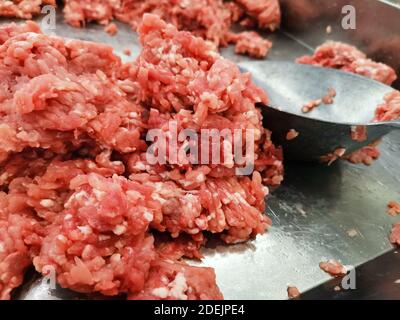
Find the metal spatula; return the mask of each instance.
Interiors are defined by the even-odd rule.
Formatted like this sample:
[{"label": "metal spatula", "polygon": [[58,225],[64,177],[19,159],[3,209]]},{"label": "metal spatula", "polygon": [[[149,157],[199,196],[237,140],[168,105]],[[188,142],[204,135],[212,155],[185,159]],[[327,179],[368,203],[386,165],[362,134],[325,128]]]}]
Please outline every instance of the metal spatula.
[{"label": "metal spatula", "polygon": [[[344,148],[347,154],[359,149],[379,139],[393,130],[400,127],[400,121],[372,123],[377,106],[384,102],[383,98],[387,93],[392,92],[393,88],[361,76],[337,70],[286,62],[251,61],[240,64],[241,69],[252,73],[254,82],[268,92],[270,100],[270,106],[261,106],[264,118],[264,126],[273,132],[272,138],[277,145],[282,145],[287,159],[310,161],[320,160],[322,156],[326,155],[340,148]],[[307,113],[302,112],[302,108],[306,103],[324,97],[330,87],[337,92],[332,104],[323,104]],[[353,140],[351,134],[352,128],[365,124],[367,140],[361,142]],[[287,140],[286,135],[290,129],[296,130],[299,134],[294,140]]]}]

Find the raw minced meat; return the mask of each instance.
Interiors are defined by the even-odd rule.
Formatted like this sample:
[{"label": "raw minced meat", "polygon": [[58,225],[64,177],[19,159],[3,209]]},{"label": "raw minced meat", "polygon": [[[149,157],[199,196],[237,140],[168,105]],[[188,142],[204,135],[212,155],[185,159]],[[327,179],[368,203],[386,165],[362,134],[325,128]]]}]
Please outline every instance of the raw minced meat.
[{"label": "raw minced meat", "polygon": [[339,277],[343,276],[347,274],[347,270],[345,266],[343,266],[340,262],[332,260],[324,262],[321,262],[319,265],[321,269],[332,276],[337,277]]},{"label": "raw minced meat", "polygon": [[[341,42],[329,41],[318,47],[311,56],[304,56],[297,59],[297,63],[317,65],[323,67],[332,68],[354,73],[370,78],[388,85],[391,85],[397,78],[395,70],[387,65],[368,59],[366,55],[355,47]],[[400,94],[397,90],[385,97],[385,103],[377,107],[376,115],[374,121],[381,121],[394,120],[400,118]],[[374,143],[369,146],[362,148],[347,156],[346,159],[353,163],[362,163],[369,165],[379,157],[380,153],[377,147],[378,143]]]},{"label": "raw minced meat", "polygon": [[[266,94],[252,83],[250,75],[241,73],[236,65],[220,56],[209,43],[186,32],[181,32],[154,15],[145,15],[139,30],[143,49],[137,60],[123,65],[109,46],[41,34],[37,25],[30,23],[18,26],[14,24],[0,27],[0,73],[4,80],[0,88],[0,189],[6,192],[0,193],[0,258],[0,297],[9,299],[10,291],[21,283],[24,271],[32,262],[38,271],[46,273],[49,267],[54,267],[60,286],[82,292],[99,292],[105,295],[127,294],[129,298],[184,299],[222,299],[212,269],[187,266],[181,261],[182,257],[201,258],[200,248],[206,241],[206,233],[218,234],[226,243],[239,243],[264,232],[271,222],[263,213],[265,209],[264,197],[268,194],[268,185],[278,185],[283,178],[282,151],[271,143],[271,133],[262,128],[260,112],[254,107],[257,102],[267,102]],[[189,164],[179,157],[175,162],[149,163],[146,158],[147,144],[144,138],[150,129],[160,129],[169,135],[169,125],[175,123],[180,128],[188,128],[198,132],[202,129],[253,130],[255,150],[254,169],[245,176],[236,176],[235,169],[239,166],[228,161],[220,164]],[[230,152],[222,143],[221,152],[226,155]],[[243,148],[250,140],[241,142]],[[14,238],[12,243],[3,240]]]},{"label": "raw minced meat", "polygon": [[238,4],[242,5],[247,15],[254,19],[260,28],[267,28],[273,31],[279,27],[281,20],[281,16],[279,0],[235,0]]},{"label": "raw minced meat", "polygon": [[322,102],[322,103],[327,104],[333,104],[334,100],[334,97],[336,97],[336,93],[335,89],[331,88],[329,88],[326,94],[321,98]]},{"label": "raw minced meat", "polygon": [[142,132],[140,115],[143,111],[142,107],[134,103],[127,95],[132,91],[132,82],[128,81],[113,79],[121,64],[120,60],[112,52],[112,48],[104,45],[72,40],[65,41],[59,38],[31,32],[18,34],[3,43],[0,49],[0,73],[3,77],[0,94],[2,122],[0,126],[0,161],[13,152],[19,152],[27,147],[42,148],[59,153],[65,153],[92,139],[102,141],[102,145],[124,152],[145,148],[145,143],[139,138]]},{"label": "raw minced meat", "polygon": [[[279,184],[282,177],[282,154],[280,149],[275,148],[271,142],[270,133],[263,128],[261,121],[261,113],[254,105],[259,102],[266,103],[268,99],[263,91],[252,83],[250,74],[242,74],[236,65],[215,52],[208,43],[199,38],[193,38],[188,32],[179,32],[172,25],[168,25],[156,16],[146,14],[143,23],[139,29],[143,52],[133,63],[127,64],[124,68],[124,77],[138,84],[140,88],[140,100],[154,108],[150,110],[148,122],[150,128],[161,128],[167,137],[176,123],[178,133],[181,129],[190,129],[200,133],[202,129],[231,129],[252,130],[254,134],[256,157],[254,165],[266,184]],[[231,176],[235,175],[235,168],[229,163],[208,166],[206,174],[216,177]],[[182,169],[185,160],[180,158],[169,164]],[[167,154],[172,150],[166,150],[163,154]],[[243,138],[242,144],[246,143]]]},{"label": "raw minced meat", "polygon": [[320,157],[321,162],[328,163],[326,164],[330,165],[336,161],[344,156],[346,152],[346,149],[344,148],[337,148],[332,152]]},{"label": "raw minced meat", "polygon": [[11,17],[15,17],[25,19],[32,19],[33,16],[39,14],[41,10],[41,6],[47,5],[51,5],[56,6],[56,0],[4,0],[0,2],[0,16]]},{"label": "raw minced meat", "polygon": [[333,68],[358,74],[365,76],[389,85],[393,83],[397,78],[395,71],[390,67],[382,63],[378,63],[368,59],[364,53],[360,51],[355,47],[344,43],[329,41],[317,48],[312,56],[304,56],[297,59],[297,63],[318,65],[324,67]]},{"label": "raw minced meat", "polygon": [[332,104],[334,102],[333,98],[336,96],[336,92],[333,88],[329,88],[327,91],[327,93],[322,97],[321,98],[310,101],[303,105],[302,110],[303,113],[308,113],[310,112],[321,105],[322,103],[326,105],[328,104]]},{"label": "raw minced meat", "polygon": [[362,142],[366,140],[367,140],[367,127],[362,125],[351,126],[351,136],[352,140]]},{"label": "raw minced meat", "polygon": [[300,292],[297,287],[292,286],[288,286],[287,291],[289,300],[290,299],[296,299],[296,298],[300,297]]},{"label": "raw minced meat", "polygon": [[[250,19],[262,28],[276,29],[280,23],[280,9],[278,0],[249,1],[245,0],[238,0],[237,3],[231,1],[227,2],[222,0],[161,0],[131,1],[79,0],[66,0],[64,10],[66,22],[74,26],[79,27],[87,21],[96,21],[102,24],[106,25],[114,18],[132,25],[134,29],[138,27],[144,14],[149,13],[157,14],[166,21],[173,24],[180,30],[190,31],[195,35],[211,41],[217,46],[225,46],[231,42],[235,43],[239,41],[235,50],[257,57],[264,57],[267,53],[271,43],[252,32],[238,36],[233,34],[230,30],[233,23]],[[256,46],[250,45],[249,39],[256,40]]]},{"label": "raw minced meat", "polygon": [[400,214],[400,203],[399,203],[395,201],[390,201],[387,206],[388,208],[388,214],[392,216],[396,216],[396,215]]},{"label": "raw minced meat", "polygon": [[400,246],[400,223],[395,223],[397,224],[394,224],[391,232],[390,239],[391,243],[396,245]]},{"label": "raw minced meat", "polygon": [[16,210],[9,210],[7,195],[0,192],[0,300],[9,299],[12,290],[22,284],[25,270],[31,265],[32,256],[37,253],[41,244],[41,237],[43,230],[37,218],[30,211]]},{"label": "raw minced meat", "polygon": [[257,33],[253,31],[248,32],[242,32],[236,35],[235,42],[236,42],[235,49],[236,54],[247,54],[252,57],[258,58],[262,58],[266,56],[268,52],[272,47],[272,42],[262,37]]},{"label": "raw minced meat", "polygon": [[322,102],[322,99],[318,99],[310,101],[303,105],[302,110],[303,113],[308,113],[312,111],[314,109],[320,106]]},{"label": "raw minced meat", "polygon": [[377,147],[380,142],[381,141],[376,141],[378,142],[372,143],[372,144],[354,152],[345,157],[347,158],[345,159],[352,163],[356,164],[360,164],[361,163],[368,166],[373,164],[374,160],[378,159],[380,155],[380,151]]},{"label": "raw minced meat", "polygon": [[286,135],[286,140],[288,140],[289,141],[294,139],[298,137],[299,136],[299,132],[298,132],[294,129],[290,129]]},{"label": "raw minced meat", "polygon": [[389,93],[384,97],[384,102],[383,104],[378,106],[376,110],[375,121],[390,121],[400,119],[400,92],[396,90]]},{"label": "raw minced meat", "polygon": [[107,25],[104,29],[104,31],[111,35],[112,36],[116,35],[118,31],[118,28],[116,24],[115,23],[111,23]]},{"label": "raw minced meat", "polygon": [[144,288],[140,293],[128,296],[129,299],[150,300],[203,300],[222,299],[222,295],[215,283],[215,274],[213,269],[209,268],[199,268],[190,266],[184,263],[178,263],[167,260],[159,260],[153,262],[151,266],[149,276]]}]

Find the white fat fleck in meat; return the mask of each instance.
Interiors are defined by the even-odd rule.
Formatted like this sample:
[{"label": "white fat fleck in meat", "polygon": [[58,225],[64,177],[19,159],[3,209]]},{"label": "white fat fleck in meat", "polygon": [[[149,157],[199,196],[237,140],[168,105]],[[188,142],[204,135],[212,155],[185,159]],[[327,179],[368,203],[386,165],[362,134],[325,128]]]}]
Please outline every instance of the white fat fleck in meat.
[{"label": "white fat fleck in meat", "polygon": [[189,234],[194,235],[199,233],[201,231],[197,228],[193,228],[195,229],[187,230],[188,235]]},{"label": "white fat fleck in meat", "polygon": [[82,190],[77,193],[74,194],[76,195],[73,195],[74,198],[79,201],[86,197],[87,197],[87,193],[83,190]]},{"label": "white fat fleck in meat", "polygon": [[88,168],[91,169],[97,168],[96,167],[96,166],[93,162],[89,162],[88,164]]},{"label": "white fat fleck in meat", "polygon": [[110,258],[110,261],[115,263],[119,263],[121,260],[121,255],[119,253],[115,253],[117,254],[113,254]]},{"label": "white fat fleck in meat", "polygon": [[117,235],[121,235],[125,233],[127,229],[124,225],[118,225],[113,229],[113,233]]},{"label": "white fat fleck in meat", "polygon": [[257,113],[253,110],[249,111],[248,111],[244,113],[245,117],[248,119],[249,119],[257,115]]},{"label": "white fat fleck in meat", "polygon": [[103,241],[108,240],[112,237],[108,235],[99,235],[98,239],[100,240],[98,241]]},{"label": "white fat fleck in meat", "polygon": [[129,200],[133,200],[144,199],[144,196],[140,193],[138,191],[132,190],[128,190],[126,193],[127,196]]},{"label": "white fat fleck in meat", "polygon": [[186,281],[186,279],[183,273],[179,272],[176,276],[174,280],[174,281],[169,284],[170,292],[169,290],[169,295],[173,298],[181,300],[187,300],[188,298],[186,294],[184,293],[187,291],[188,287]]},{"label": "white fat fleck in meat", "polygon": [[106,194],[106,192],[100,190],[94,189],[93,188],[93,192],[97,200],[99,200],[103,198]]},{"label": "white fat fleck in meat", "polygon": [[144,171],[146,170],[146,166],[143,162],[139,161],[132,167],[137,170]]},{"label": "white fat fleck in meat", "polygon": [[237,199],[243,204],[249,205],[248,204],[248,203],[239,192],[235,192],[234,194]]},{"label": "white fat fleck in meat", "polygon": [[166,299],[168,297],[169,291],[168,289],[164,287],[159,287],[161,288],[157,288],[152,291],[152,294],[156,297],[160,298],[161,299]]},{"label": "white fat fleck in meat", "polygon": [[91,234],[92,232],[92,230],[90,226],[78,226],[77,228],[79,229],[82,234],[87,235]]},{"label": "white fat fleck in meat", "polygon": [[73,218],[72,214],[66,214],[64,218],[64,220],[69,220]]},{"label": "white fat fleck in meat", "polygon": [[168,277],[167,277],[163,275],[161,278],[161,282],[166,285],[169,283]]},{"label": "white fat fleck in meat", "polygon": [[154,217],[152,212],[146,209],[145,210],[143,215],[145,219],[149,222],[151,222],[152,221]]},{"label": "white fat fleck in meat", "polygon": [[196,178],[196,182],[201,183],[205,181],[205,177],[204,173],[200,173]]},{"label": "white fat fleck in meat", "polygon": [[53,200],[49,199],[44,199],[40,201],[40,205],[46,208],[50,208],[51,207],[55,205],[53,204],[55,204]]},{"label": "white fat fleck in meat", "polygon": [[63,235],[58,235],[56,238],[60,241],[64,243],[68,242],[67,241],[67,238]]},{"label": "white fat fleck in meat", "polygon": [[160,196],[159,194],[155,193],[154,192],[151,196],[152,199],[156,201],[160,202],[160,204],[163,204],[167,202],[167,200],[166,200],[161,197]]},{"label": "white fat fleck in meat", "polygon": [[0,253],[4,253],[5,251],[5,247],[3,242],[0,242]]}]

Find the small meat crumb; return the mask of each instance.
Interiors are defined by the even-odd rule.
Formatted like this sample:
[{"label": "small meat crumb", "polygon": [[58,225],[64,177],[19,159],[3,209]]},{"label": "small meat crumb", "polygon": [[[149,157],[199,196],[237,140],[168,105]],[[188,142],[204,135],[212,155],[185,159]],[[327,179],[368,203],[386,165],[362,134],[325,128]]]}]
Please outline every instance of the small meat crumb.
[{"label": "small meat crumb", "polygon": [[304,113],[308,113],[312,111],[315,108],[321,105],[322,101],[321,99],[316,99],[318,100],[313,100],[307,103],[303,106],[302,111]]},{"label": "small meat crumb", "polygon": [[322,97],[322,102],[325,104],[333,104],[334,101],[333,98],[336,97],[336,92],[333,88],[329,88],[327,93],[326,95]]},{"label": "small meat crumb", "polygon": [[358,233],[355,229],[351,229],[347,231],[348,236],[353,238],[354,237],[358,235]]},{"label": "small meat crumb", "polygon": [[319,266],[322,270],[334,277],[339,277],[343,276],[347,274],[347,270],[340,262],[332,260],[328,260],[330,261],[320,263]]},{"label": "small meat crumb", "polygon": [[334,291],[341,291],[341,287],[339,286],[335,286],[334,289]]},{"label": "small meat crumb", "polygon": [[400,223],[396,223],[398,224],[394,224],[392,229],[390,237],[390,241],[391,243],[396,245],[400,245]]},{"label": "small meat crumb", "polygon": [[400,214],[400,203],[394,201],[390,201],[387,206],[388,208],[388,214],[392,216],[396,216],[396,215]]},{"label": "small meat crumb", "polygon": [[345,155],[346,151],[346,149],[344,148],[338,148],[333,152],[328,154],[321,157],[320,160],[325,163],[326,162],[328,163],[328,167],[329,166],[334,162]]},{"label": "small meat crumb", "polygon": [[322,103],[327,104],[331,104],[334,102],[333,98],[335,97],[337,93],[336,92],[333,88],[329,88],[326,94],[320,99],[313,100],[303,105],[302,110],[303,113],[307,113],[320,106]]},{"label": "small meat crumb", "polygon": [[290,129],[287,134],[286,136],[286,140],[288,140],[289,141],[294,139],[298,137],[299,133],[300,132],[298,132],[294,129]]},{"label": "small meat crumb", "polygon": [[105,25],[104,31],[111,35],[112,36],[113,36],[118,33],[118,28],[116,24],[115,23],[111,23],[106,26]]},{"label": "small meat crumb", "polygon": [[289,299],[294,299],[299,297],[300,296],[300,292],[297,287],[292,286],[288,286],[287,291]]},{"label": "small meat crumb", "polygon": [[351,136],[352,140],[360,142],[367,140],[367,127],[363,125],[360,125],[356,126],[351,126]]},{"label": "small meat crumb", "polygon": [[123,50],[123,53],[127,56],[131,56],[132,53],[130,49],[126,48]]}]

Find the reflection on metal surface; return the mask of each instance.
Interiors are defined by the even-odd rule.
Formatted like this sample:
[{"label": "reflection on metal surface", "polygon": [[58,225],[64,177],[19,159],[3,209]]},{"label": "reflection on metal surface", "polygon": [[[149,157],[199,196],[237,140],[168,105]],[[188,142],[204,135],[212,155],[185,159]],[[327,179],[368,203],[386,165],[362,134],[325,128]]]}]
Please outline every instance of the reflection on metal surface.
[{"label": "reflection on metal surface", "polygon": [[[388,234],[394,220],[385,214],[387,201],[400,198],[400,132],[395,132],[385,138],[381,147],[382,155],[381,159],[370,167],[355,166],[345,162],[336,164],[331,167],[287,164],[287,176],[283,186],[274,191],[268,200],[268,214],[272,217],[274,225],[269,232],[248,243],[234,246],[219,245],[204,250],[205,258],[202,264],[216,268],[218,284],[227,299],[287,299],[286,288],[288,284],[296,285],[302,292],[329,279],[327,275],[319,269],[318,264],[323,259],[337,259],[348,265],[358,265],[390,249]],[[136,38],[128,26],[118,23],[119,32],[114,38],[104,33],[101,26],[89,25],[87,29],[75,29],[64,24],[62,16],[58,16],[56,33],[61,36],[108,43],[114,47],[116,52],[126,61],[134,58],[123,56],[123,49],[130,48],[134,57],[140,51]],[[281,33],[276,33],[271,36],[275,46],[268,58],[276,60],[293,60],[298,56],[309,53],[309,49],[301,44],[306,43],[312,46],[322,43],[329,36],[324,32],[328,23],[325,19],[318,22],[313,22],[313,29],[304,37],[286,36]],[[82,296],[66,290],[49,291],[47,286],[39,279],[35,279],[18,291],[17,299],[74,299]],[[231,48],[223,49],[223,54],[237,62],[250,59],[234,55]],[[306,9],[309,20],[316,14],[312,9]],[[347,232],[353,229],[357,231],[356,237],[350,237]],[[315,1],[284,0],[294,2],[310,3]],[[335,29],[331,36],[336,36]],[[369,14],[379,14],[375,11]]]}]

